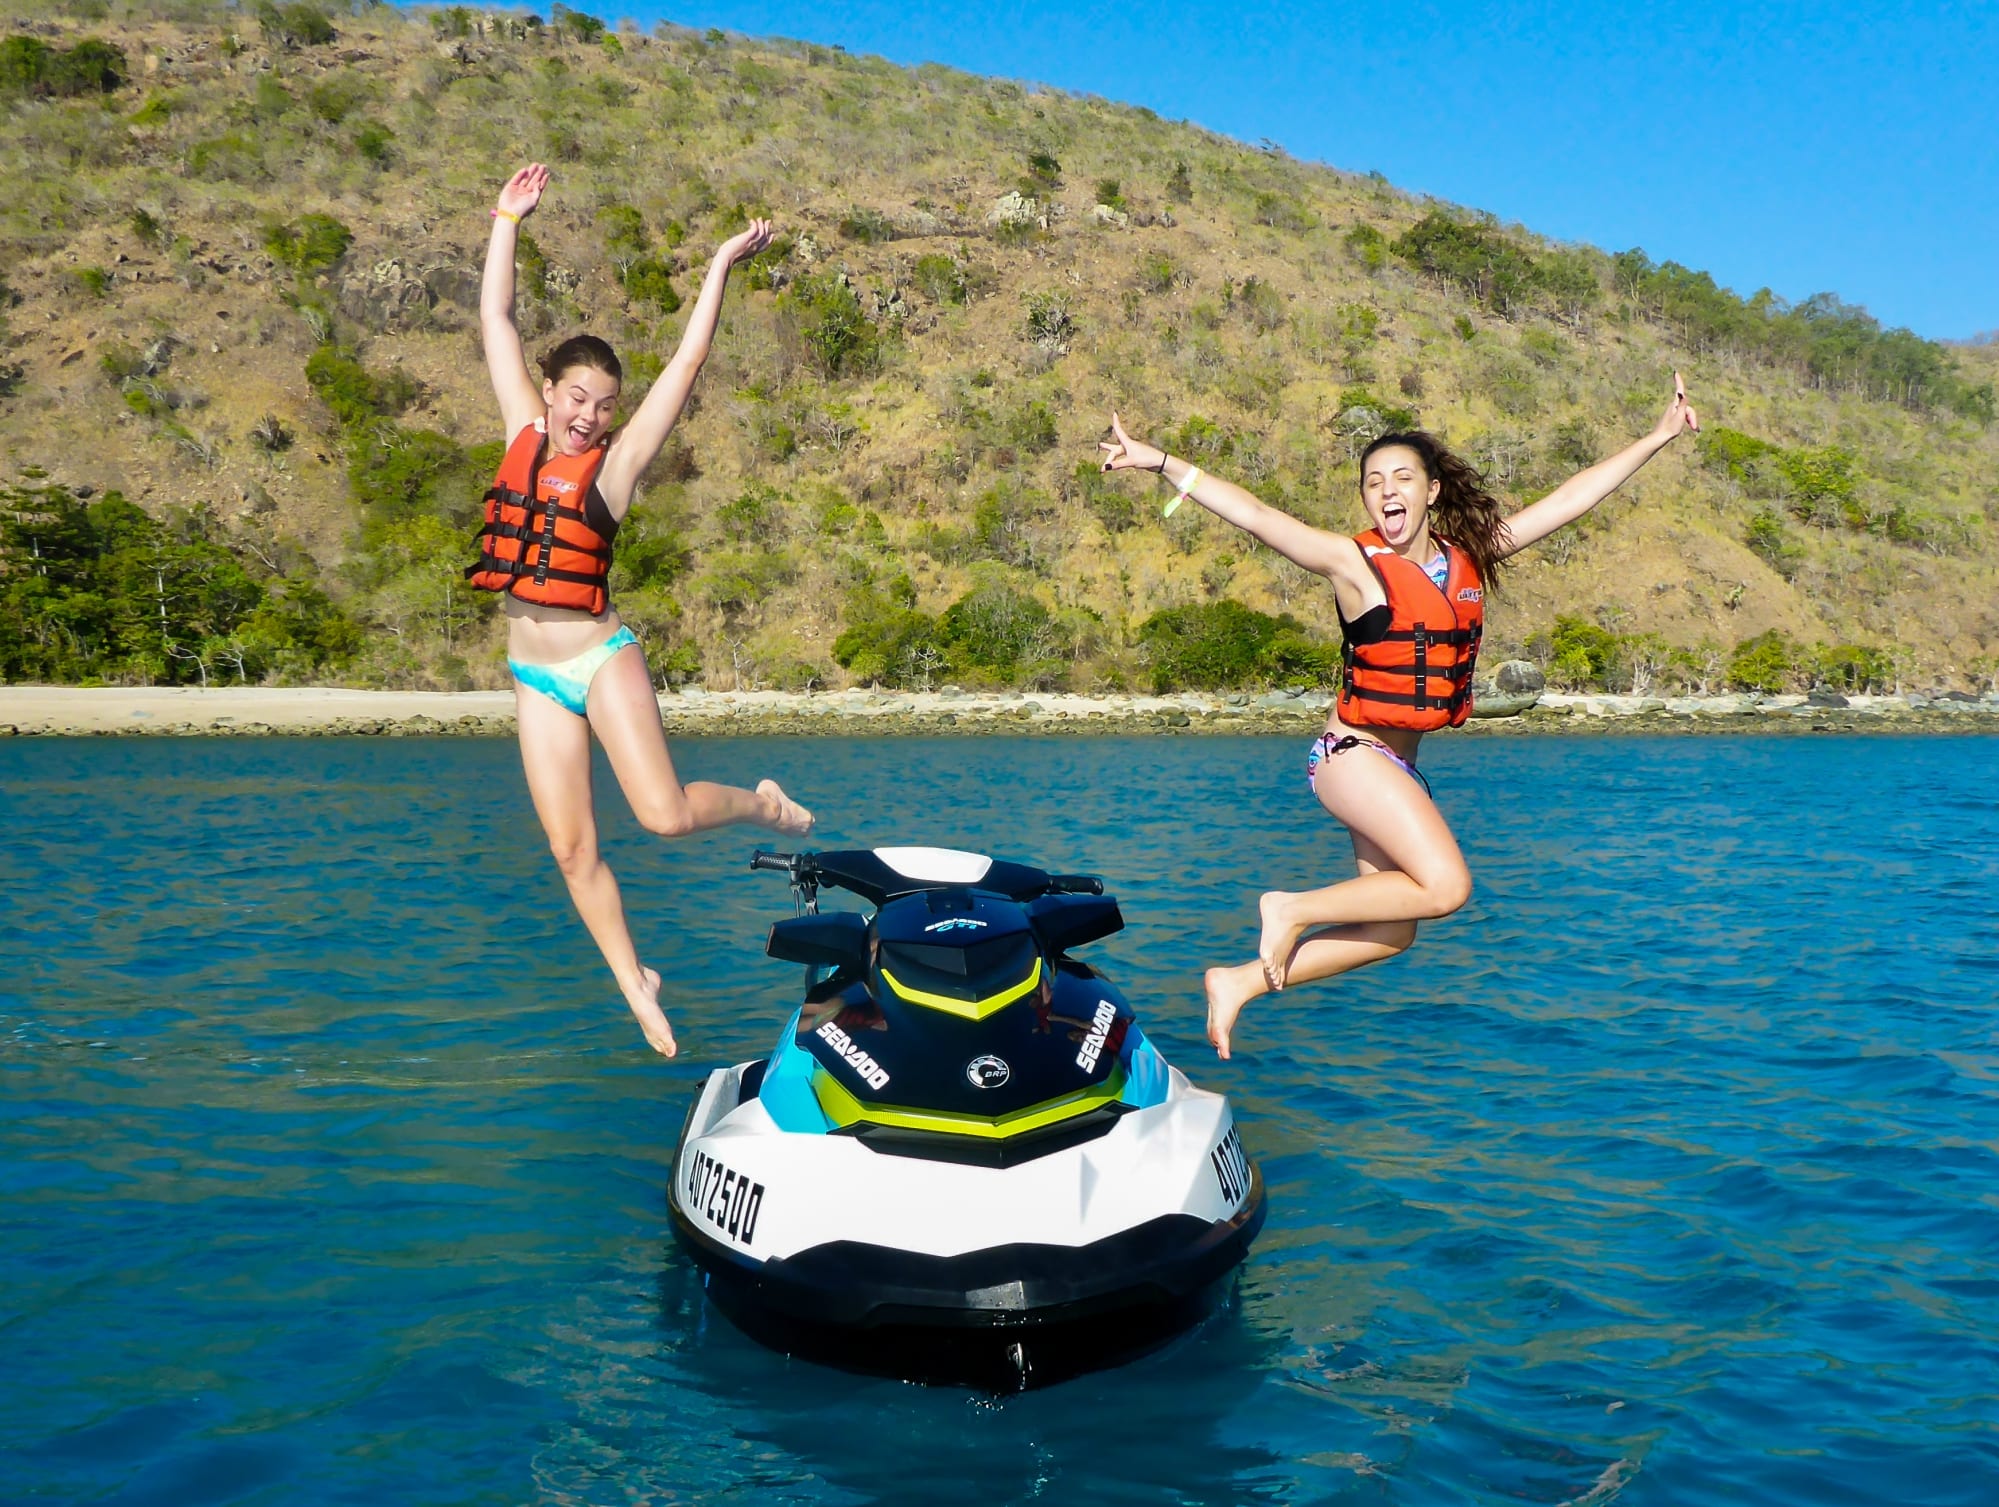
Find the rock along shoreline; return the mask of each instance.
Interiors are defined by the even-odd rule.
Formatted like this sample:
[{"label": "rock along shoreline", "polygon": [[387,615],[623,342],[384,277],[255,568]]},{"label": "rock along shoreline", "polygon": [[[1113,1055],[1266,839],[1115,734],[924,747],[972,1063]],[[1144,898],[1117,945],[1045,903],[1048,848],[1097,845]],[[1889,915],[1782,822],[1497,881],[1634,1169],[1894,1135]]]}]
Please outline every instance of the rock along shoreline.
[{"label": "rock along shoreline", "polygon": [[[1191,693],[1162,696],[968,691],[949,687],[925,692],[855,690],[804,693],[685,690],[660,694],[662,716],[670,736],[1147,735],[1198,734],[1309,736],[1323,726],[1330,700],[1327,692]],[[513,736],[515,725],[512,691],[439,693],[310,688],[103,688],[0,686],[0,736]],[[1462,732],[1471,736],[1636,734],[1999,733],[1999,694],[1922,696],[1728,695],[1702,698],[1546,693],[1490,696]]]}]

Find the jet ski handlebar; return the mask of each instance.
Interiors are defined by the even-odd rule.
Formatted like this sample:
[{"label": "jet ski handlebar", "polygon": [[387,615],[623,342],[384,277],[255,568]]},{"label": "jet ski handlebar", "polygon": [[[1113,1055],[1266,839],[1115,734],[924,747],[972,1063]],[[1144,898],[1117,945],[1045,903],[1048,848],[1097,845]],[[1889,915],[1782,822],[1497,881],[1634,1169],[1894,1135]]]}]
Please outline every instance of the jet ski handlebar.
[{"label": "jet ski handlebar", "polygon": [[1069,874],[1069,875],[1050,875],[1046,893],[1101,895],[1105,892],[1102,878],[1092,875]]},{"label": "jet ski handlebar", "polygon": [[1042,894],[1104,895],[1104,883],[1098,876],[1083,874],[1052,874],[1025,865],[981,860],[986,865],[974,878],[915,878],[888,866],[874,851],[790,854],[755,850],[750,860],[750,870],[783,872],[808,901],[821,885],[846,889],[875,904],[915,890],[943,887],[946,883],[969,883],[1023,902]]}]

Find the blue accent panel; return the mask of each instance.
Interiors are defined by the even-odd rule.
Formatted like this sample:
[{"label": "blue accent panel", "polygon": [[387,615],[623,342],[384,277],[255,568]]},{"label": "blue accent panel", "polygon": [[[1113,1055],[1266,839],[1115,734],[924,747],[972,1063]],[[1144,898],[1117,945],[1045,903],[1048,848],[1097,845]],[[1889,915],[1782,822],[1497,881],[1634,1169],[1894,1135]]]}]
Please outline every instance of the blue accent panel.
[{"label": "blue accent panel", "polygon": [[802,1012],[795,1012],[782,1033],[779,1044],[771,1056],[757,1096],[781,1131],[806,1134],[826,1134],[834,1127],[824,1113],[810,1085],[816,1064],[811,1054],[795,1042]]},{"label": "blue accent panel", "polygon": [[1169,1072],[1166,1062],[1135,1022],[1126,1035],[1123,1052],[1126,1081],[1120,1096],[1120,1101],[1134,1108],[1152,1107],[1165,1101],[1169,1087]]}]

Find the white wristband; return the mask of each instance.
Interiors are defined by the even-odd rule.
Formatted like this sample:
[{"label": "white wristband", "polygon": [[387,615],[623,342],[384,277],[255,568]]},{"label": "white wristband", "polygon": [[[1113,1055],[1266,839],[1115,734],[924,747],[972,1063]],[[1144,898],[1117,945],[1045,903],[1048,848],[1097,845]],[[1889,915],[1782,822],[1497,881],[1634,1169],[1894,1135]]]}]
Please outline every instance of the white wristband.
[{"label": "white wristband", "polygon": [[1199,467],[1191,467],[1178,487],[1176,496],[1164,506],[1162,517],[1170,517],[1179,506],[1188,499],[1203,478],[1203,474]]}]

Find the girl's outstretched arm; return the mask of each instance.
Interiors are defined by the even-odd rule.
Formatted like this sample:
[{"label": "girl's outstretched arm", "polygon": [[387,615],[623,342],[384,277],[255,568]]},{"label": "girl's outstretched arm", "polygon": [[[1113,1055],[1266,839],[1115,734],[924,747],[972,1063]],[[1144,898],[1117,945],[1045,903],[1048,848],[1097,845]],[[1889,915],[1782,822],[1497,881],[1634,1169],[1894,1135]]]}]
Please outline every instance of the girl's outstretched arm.
[{"label": "girl's outstretched arm", "polygon": [[1653,431],[1616,454],[1574,475],[1545,497],[1514,514],[1503,526],[1508,541],[1501,558],[1513,555],[1593,509],[1685,430],[1699,431],[1697,417],[1687,398],[1679,372],[1675,372],[1675,397]]},{"label": "girl's outstretched arm", "polygon": [[722,245],[711,262],[676,352],[635,413],[624,426],[605,463],[600,485],[607,502],[615,509],[624,507],[639,476],[658,454],[684,408],[694,382],[708,356],[719,320],[727,279],[734,265],[762,251],[770,242],[773,227],[765,220],[753,220],[748,228]]},{"label": "girl's outstretched arm", "polygon": [[540,388],[532,378],[514,319],[515,262],[520,222],[535,209],[550,177],[547,168],[536,162],[516,172],[502,188],[496,208],[482,280],[480,310],[483,348],[509,441],[524,427],[545,414]]},{"label": "girl's outstretched arm", "polygon": [[1162,476],[1200,506],[1244,530],[1304,569],[1339,580],[1352,572],[1341,567],[1359,564],[1358,550],[1350,538],[1311,526],[1266,504],[1241,487],[1207,473],[1152,446],[1131,438],[1123,429],[1118,414],[1111,415],[1112,440],[1100,442],[1102,469],[1151,471]]}]

